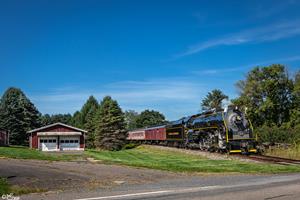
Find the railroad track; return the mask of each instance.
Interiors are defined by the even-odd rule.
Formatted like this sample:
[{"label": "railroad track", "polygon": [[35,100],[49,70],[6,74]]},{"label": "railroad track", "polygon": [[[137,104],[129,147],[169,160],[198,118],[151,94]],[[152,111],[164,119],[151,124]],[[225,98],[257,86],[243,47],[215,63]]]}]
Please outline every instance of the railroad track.
[{"label": "railroad track", "polygon": [[266,162],[278,164],[285,165],[300,165],[300,160],[297,160],[285,158],[276,157],[272,156],[260,155],[239,155],[239,157],[240,157],[253,160],[262,162]]}]

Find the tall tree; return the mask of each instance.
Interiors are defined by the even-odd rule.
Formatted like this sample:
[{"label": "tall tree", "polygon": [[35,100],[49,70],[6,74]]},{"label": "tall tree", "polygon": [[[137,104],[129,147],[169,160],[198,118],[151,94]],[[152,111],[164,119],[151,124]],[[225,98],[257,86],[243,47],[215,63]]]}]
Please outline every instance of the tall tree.
[{"label": "tall tree", "polygon": [[222,104],[223,100],[228,99],[228,96],[224,94],[221,90],[217,89],[215,89],[213,90],[207,94],[207,96],[203,99],[201,104],[202,108],[202,110],[218,109],[216,110],[218,110],[222,108]]},{"label": "tall tree", "polygon": [[125,128],[125,124],[124,115],[122,111],[117,102],[117,101],[113,100],[110,96],[106,96],[102,101],[98,110],[96,117],[96,130],[95,141],[96,147],[109,150],[120,150],[126,142],[127,133]]},{"label": "tall tree", "polygon": [[296,125],[300,126],[300,71],[298,71],[295,76],[295,78],[293,84],[292,101],[292,108],[291,113],[290,126],[296,126]]},{"label": "tall tree", "polygon": [[161,125],[166,123],[165,116],[157,111],[151,110],[146,110],[142,112],[141,112],[139,116],[137,117],[136,124],[137,128],[141,128],[148,127],[156,125]]},{"label": "tall tree", "polygon": [[71,122],[72,126],[78,127],[79,128],[83,128],[82,119],[81,112],[79,111],[77,111],[73,114]]},{"label": "tall tree", "polygon": [[139,113],[135,112],[137,111],[131,110],[127,110],[129,111],[125,111],[125,117],[126,129],[129,130],[133,130],[137,128],[137,120],[139,116]]},{"label": "tall tree", "polygon": [[280,126],[284,122],[289,121],[290,109],[292,104],[291,102],[293,81],[289,78],[284,65],[274,64],[266,67],[256,67],[247,74],[246,79],[239,81],[236,85],[240,93],[240,97],[232,101],[235,104],[243,107],[247,107],[249,109],[247,111],[248,115],[255,125],[259,126],[265,123],[268,125],[274,124]]},{"label": "tall tree", "polygon": [[34,105],[25,95],[20,89],[11,87],[4,93],[1,99],[0,106],[0,128],[9,131],[10,135],[10,143],[16,145],[24,145],[28,143],[28,136],[27,131],[39,127],[41,123],[40,119],[41,115]]},{"label": "tall tree", "polygon": [[83,106],[80,112],[80,116],[82,128],[88,131],[87,135],[86,142],[87,147],[92,148],[96,147],[95,146],[94,141],[95,143],[95,119],[96,113],[99,107],[99,106],[98,102],[94,96],[90,96],[86,102]]}]

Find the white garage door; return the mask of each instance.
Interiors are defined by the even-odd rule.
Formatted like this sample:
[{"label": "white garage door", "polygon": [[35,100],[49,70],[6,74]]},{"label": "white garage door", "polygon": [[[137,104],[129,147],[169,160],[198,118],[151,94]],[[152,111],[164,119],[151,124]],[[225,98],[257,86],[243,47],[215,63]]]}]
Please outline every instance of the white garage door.
[{"label": "white garage door", "polygon": [[43,151],[53,151],[57,150],[57,139],[54,137],[43,137],[45,138],[40,138],[39,144],[39,148]]},{"label": "white garage door", "polygon": [[79,150],[80,148],[80,137],[78,136],[74,136],[70,137],[60,137],[60,149],[63,150]]}]

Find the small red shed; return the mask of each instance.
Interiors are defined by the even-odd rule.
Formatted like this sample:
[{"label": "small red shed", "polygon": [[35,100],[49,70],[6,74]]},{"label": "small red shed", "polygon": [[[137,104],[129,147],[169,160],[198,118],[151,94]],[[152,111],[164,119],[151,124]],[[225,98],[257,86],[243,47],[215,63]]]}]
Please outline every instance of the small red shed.
[{"label": "small red shed", "polygon": [[0,131],[0,146],[8,146],[9,144],[9,136],[7,131],[1,130]]},{"label": "small red shed", "polygon": [[61,123],[56,123],[49,125],[29,131],[30,137],[29,143],[31,148],[38,149],[44,151],[54,151],[77,150],[84,150],[85,146],[85,135],[87,131],[71,126]]}]

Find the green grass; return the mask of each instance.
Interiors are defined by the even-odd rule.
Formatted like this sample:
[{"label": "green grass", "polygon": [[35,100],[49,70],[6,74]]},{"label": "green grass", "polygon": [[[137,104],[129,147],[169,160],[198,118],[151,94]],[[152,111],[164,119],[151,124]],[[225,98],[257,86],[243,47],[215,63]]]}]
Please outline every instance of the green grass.
[{"label": "green grass", "polygon": [[67,161],[86,158],[87,157],[92,157],[97,160],[99,160],[103,163],[112,164],[118,164],[139,167],[154,169],[165,170],[176,172],[189,172],[212,173],[269,173],[292,172],[300,172],[300,166],[287,166],[271,164],[261,164],[237,161],[238,160],[212,160],[202,157],[172,150],[164,150],[149,146],[140,146],[136,148],[119,151],[111,151],[87,150],[83,153],[79,155],[78,154],[52,153],[47,153],[23,147],[0,147],[0,157],[4,157],[20,159],[33,159],[55,161]]},{"label": "green grass", "polygon": [[279,148],[267,149],[265,152],[266,155],[281,157],[286,158],[300,160],[300,145],[294,145],[288,148]]},{"label": "green grass", "polygon": [[11,192],[10,187],[6,180],[6,179],[0,177],[0,198],[3,194],[7,194]]},{"label": "green grass", "polygon": [[0,197],[5,194],[11,194],[11,192],[14,196],[19,195],[37,192],[45,192],[45,190],[37,188],[27,187],[22,187],[15,185],[13,186],[9,184],[8,183],[6,179],[0,177]]},{"label": "green grass", "polygon": [[121,151],[105,151],[89,150],[85,153],[95,159],[103,161],[107,163],[112,163],[125,165],[139,167],[149,168],[153,169],[166,170],[176,172],[189,172],[212,173],[229,173],[227,172],[236,173],[269,173],[292,172],[300,172],[300,166],[286,166],[271,164],[261,164],[245,162],[233,160],[212,160],[194,155],[176,152],[171,150],[162,150],[148,146],[141,146],[134,149],[125,150]]},{"label": "green grass", "polygon": [[0,147],[0,157],[14,158],[17,159],[35,159],[40,160],[59,161],[66,161],[78,159],[84,156],[85,155],[71,154],[66,154],[58,152],[50,153],[46,152],[42,152],[34,149],[30,149],[27,147],[19,147],[14,146],[10,147]]}]

